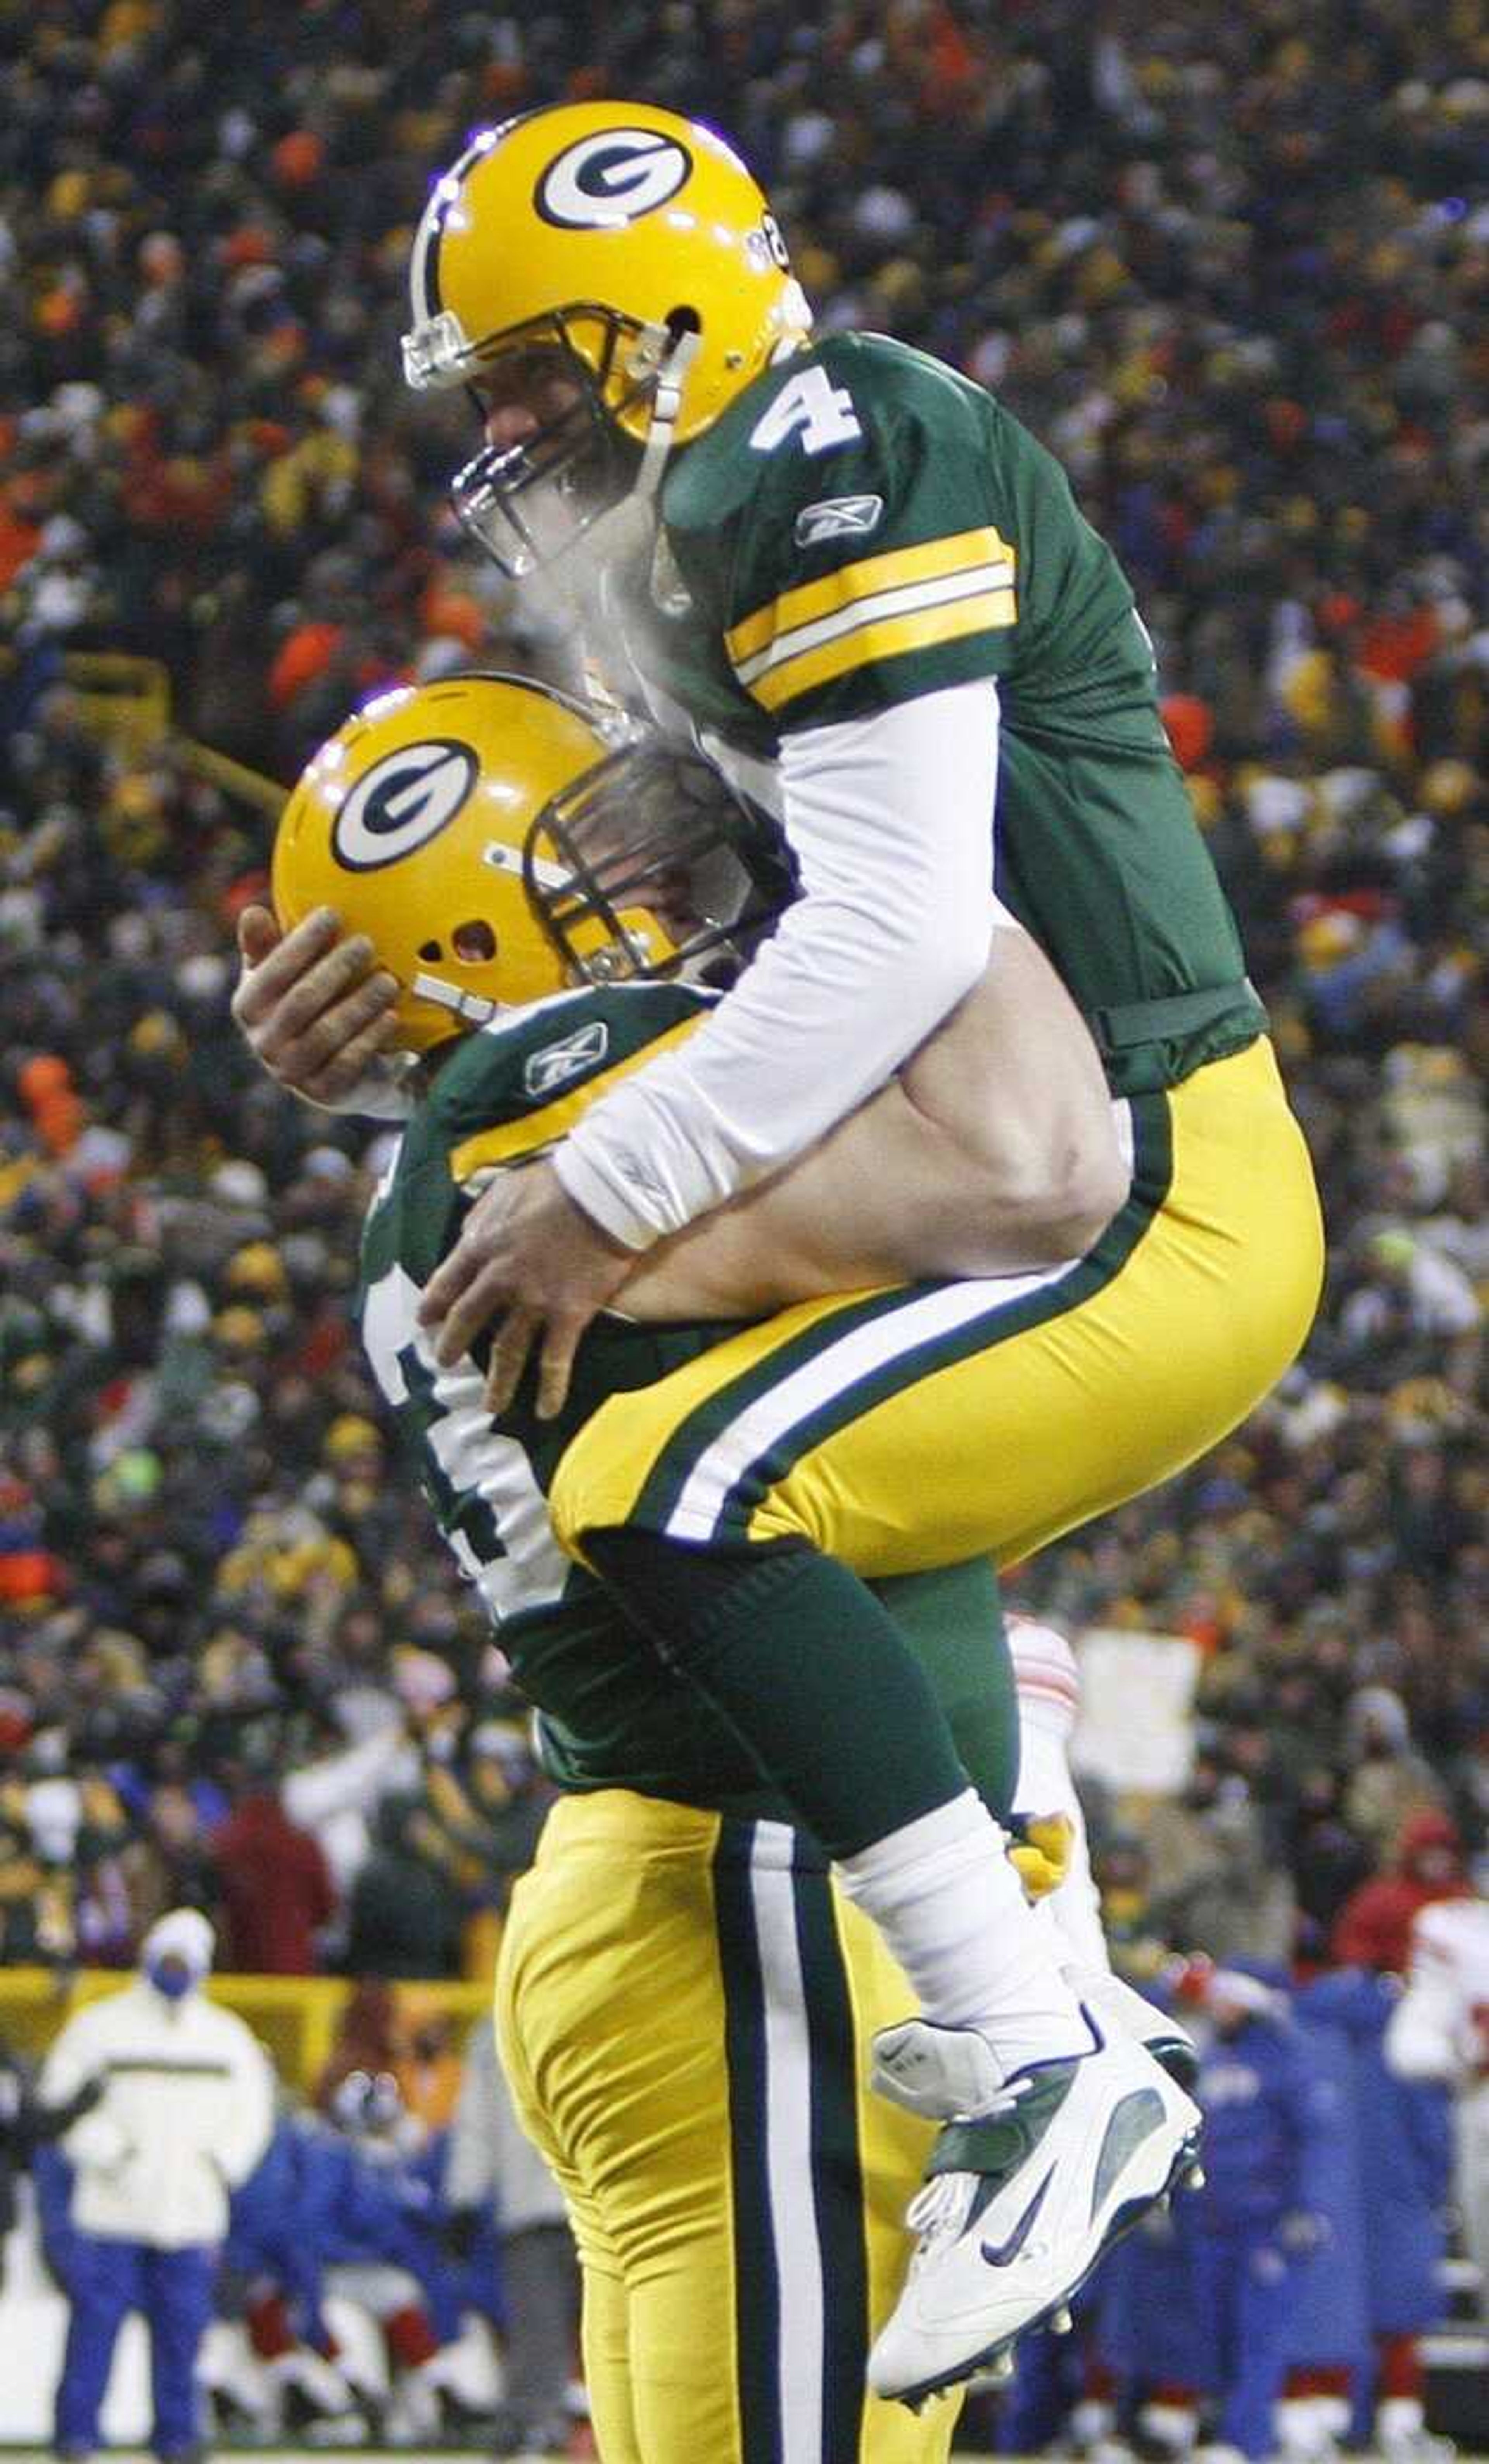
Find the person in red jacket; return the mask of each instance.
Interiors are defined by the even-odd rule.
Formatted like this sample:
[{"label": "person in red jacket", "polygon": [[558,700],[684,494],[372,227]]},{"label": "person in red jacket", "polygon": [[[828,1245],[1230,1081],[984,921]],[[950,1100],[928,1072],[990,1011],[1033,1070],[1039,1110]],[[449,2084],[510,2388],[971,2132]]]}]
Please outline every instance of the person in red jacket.
[{"label": "person in red jacket", "polygon": [[315,1935],[335,1911],[335,1891],[327,1865],[317,1839],[292,1823],[278,1799],[269,1790],[255,1786],[237,1799],[233,1811],[213,1836],[211,1852],[218,1873],[223,1908],[226,1965],[240,1971],[274,1974],[311,1974],[317,1968]]},{"label": "person in red jacket", "polygon": [[1378,1970],[1406,1973],[1411,1925],[1421,1908],[1435,1902],[1468,1895],[1460,1835],[1449,1815],[1428,1808],[1410,1817],[1401,1830],[1394,1867],[1361,1883],[1343,1905],[1331,1935],[1331,1956],[1336,1965],[1356,1965]]}]

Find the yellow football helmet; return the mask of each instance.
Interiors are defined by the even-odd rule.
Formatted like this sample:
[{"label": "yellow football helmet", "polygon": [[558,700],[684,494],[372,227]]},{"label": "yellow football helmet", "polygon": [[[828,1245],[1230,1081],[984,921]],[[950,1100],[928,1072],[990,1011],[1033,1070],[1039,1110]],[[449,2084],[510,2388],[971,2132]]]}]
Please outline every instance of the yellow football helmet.
[{"label": "yellow football helmet", "polygon": [[672,749],[628,721],[603,721],[581,703],[532,680],[482,673],[384,692],[359,710],[313,757],[291,794],[278,827],[272,865],[272,903],[286,931],[322,904],[335,908],[348,932],[365,934],[402,990],[395,1009],[406,1049],[421,1053],[510,1007],[583,983],[675,974],[708,955],[744,956],[789,895],[788,877],[761,831],[710,763]]},{"label": "yellow football helmet", "polygon": [[[518,575],[548,561],[622,495],[655,494],[667,450],[701,434],[779,349],[810,332],[811,315],[763,192],[724,141],[705,124],[648,104],[588,102],[540,109],[480,133],[434,187],[415,236],[411,265],[412,324],[403,342],[406,380],[417,389],[472,384],[483,401],[538,355],[571,378],[575,403],[522,445],[480,453],[456,483],[460,513],[507,570]],[[567,497],[567,520],[554,520],[554,495]],[[537,523],[525,517],[545,498]]]}]

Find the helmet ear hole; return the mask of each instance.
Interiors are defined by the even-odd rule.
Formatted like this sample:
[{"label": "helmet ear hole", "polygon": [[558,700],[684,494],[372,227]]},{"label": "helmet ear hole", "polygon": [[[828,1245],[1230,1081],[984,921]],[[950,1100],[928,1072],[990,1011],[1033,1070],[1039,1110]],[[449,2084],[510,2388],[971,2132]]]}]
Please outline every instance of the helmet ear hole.
[{"label": "helmet ear hole", "polygon": [[498,946],[497,935],[488,920],[477,918],[463,923],[452,934],[452,951],[456,958],[467,964],[490,962],[496,956]]},{"label": "helmet ear hole", "polygon": [[664,321],[669,332],[675,341],[684,333],[701,333],[702,321],[699,311],[692,306],[680,305],[674,307],[667,312]]},{"label": "helmet ear hole", "polygon": [[441,963],[443,957],[442,947],[438,940],[429,939],[419,946],[418,955],[420,958],[431,963]]}]

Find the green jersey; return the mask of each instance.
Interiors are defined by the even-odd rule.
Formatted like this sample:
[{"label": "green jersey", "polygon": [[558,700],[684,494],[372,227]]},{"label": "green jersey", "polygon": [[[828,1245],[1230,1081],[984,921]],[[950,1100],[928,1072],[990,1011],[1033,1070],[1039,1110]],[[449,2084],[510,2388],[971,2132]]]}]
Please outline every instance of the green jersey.
[{"label": "green jersey", "polygon": [[1091,1023],[1118,1093],[1150,1091],[1255,1039],[1266,1018],[1246,980],[1238,937],[1160,719],[1151,647],[1116,558],[1079,514],[1059,464],[984,390],[930,358],[880,336],[833,336],[758,376],[704,436],[677,455],[663,484],[661,528],[648,572],[622,592],[629,649],[648,688],[723,746],[769,760],[786,732],[864,717],[889,705],[978,678],[996,679],[1001,706],[996,880],[1000,894],[1045,949]]},{"label": "green jersey", "polygon": [[[766,1787],[745,1749],[693,1691],[675,1679],[590,1575],[560,1551],[547,1518],[546,1490],[567,1441],[609,1395],[653,1382],[733,1331],[732,1325],[648,1326],[605,1313],[585,1333],[565,1411],[552,1421],[537,1418],[531,1376],[498,1421],[483,1402],[484,1340],[468,1360],[442,1370],[416,1315],[426,1284],[457,1237],[467,1204],[494,1171],[520,1166],[564,1136],[591,1103],[650,1057],[683,1041],[707,1012],[711,996],[680,985],[656,983],[586,989],[534,1005],[469,1035],[450,1055],[411,1119],[370,1209],[364,1238],[359,1309],[365,1348],[441,1530],[488,1609],[518,1684],[538,1711],[541,1757],[550,1776],[572,1790],[620,1786],[730,1814],[789,1820],[789,1809]],[[899,1621],[960,1700],[996,1683],[997,1594],[989,1567],[979,1563],[882,1587]]]},{"label": "green jersey", "polygon": [[763,1801],[753,1766],[726,1731],[713,1732],[588,1573],[560,1551],[548,1521],[546,1490],[567,1439],[610,1393],[651,1381],[729,1330],[653,1330],[603,1315],[585,1338],[566,1411],[552,1422],[538,1419],[530,1378],[497,1423],[483,1405],[485,1346],[452,1370],[440,1369],[416,1315],[426,1283],[457,1237],[467,1205],[493,1171],[520,1164],[562,1136],[590,1101],[703,1013],[705,998],[679,986],[644,985],[580,992],[537,1005],[468,1036],[448,1059],[411,1118],[370,1211],[365,1232],[359,1304],[364,1344],[442,1533],[487,1607],[519,1685],[539,1712],[543,1758],[551,1774],[571,1786],[625,1785],[738,1812],[783,1811]]}]

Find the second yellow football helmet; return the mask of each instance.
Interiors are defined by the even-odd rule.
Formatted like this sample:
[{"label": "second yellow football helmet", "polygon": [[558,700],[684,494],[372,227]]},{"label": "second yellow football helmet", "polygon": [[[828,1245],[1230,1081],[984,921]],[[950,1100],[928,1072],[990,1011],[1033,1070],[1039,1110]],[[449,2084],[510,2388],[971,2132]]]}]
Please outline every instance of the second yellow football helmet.
[{"label": "second yellow football helmet", "polygon": [[515,1006],[583,982],[672,974],[723,946],[741,951],[784,902],[788,882],[713,766],[630,727],[606,727],[581,704],[531,679],[471,674],[381,693],[346,721],[312,759],[291,794],[278,828],[272,866],[272,903],[285,930],[322,905],[335,908],[348,933],[364,933],[401,989],[396,1010],[404,1048],[420,1053]]}]

